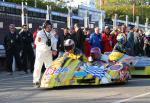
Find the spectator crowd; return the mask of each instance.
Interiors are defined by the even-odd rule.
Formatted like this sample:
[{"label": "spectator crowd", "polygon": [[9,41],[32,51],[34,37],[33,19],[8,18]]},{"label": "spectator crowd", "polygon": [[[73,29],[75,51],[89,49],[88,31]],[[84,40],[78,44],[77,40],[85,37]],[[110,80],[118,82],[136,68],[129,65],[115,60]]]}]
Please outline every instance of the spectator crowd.
[{"label": "spectator crowd", "polygon": [[98,47],[102,52],[103,53],[108,52],[112,52],[113,50],[117,50],[131,56],[146,56],[150,57],[150,34],[147,34],[141,29],[133,27],[134,26],[127,27],[124,25],[118,26],[114,28],[110,28],[109,26],[105,26],[104,30],[100,30],[99,27],[95,27],[94,30],[87,28],[81,29],[81,27],[76,23],[73,28],[70,29],[66,27],[63,28],[63,32],[59,33],[56,29],[53,29],[53,26],[50,21],[45,21],[42,27],[39,26],[34,33],[31,33],[28,28],[28,25],[23,25],[21,30],[20,33],[16,32],[15,25],[10,23],[9,28],[9,32],[5,35],[4,42],[4,46],[6,51],[7,63],[7,69],[10,74],[14,73],[13,72],[12,69],[13,57],[15,57],[17,69],[19,71],[23,71],[28,74],[28,68],[32,73],[33,71],[33,77],[37,79],[33,80],[34,83],[40,79],[41,68],[47,68],[50,66],[50,62],[58,57],[62,56],[65,51],[64,48],[64,41],[68,39],[72,39],[75,43],[75,46],[84,53],[86,57],[89,57],[91,48]]}]

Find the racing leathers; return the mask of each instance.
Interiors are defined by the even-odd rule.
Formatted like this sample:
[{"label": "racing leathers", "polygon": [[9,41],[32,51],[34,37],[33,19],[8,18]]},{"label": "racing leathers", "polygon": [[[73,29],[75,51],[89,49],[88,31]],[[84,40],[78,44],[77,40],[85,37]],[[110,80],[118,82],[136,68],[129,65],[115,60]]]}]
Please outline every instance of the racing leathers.
[{"label": "racing leathers", "polygon": [[[44,62],[45,67],[48,68],[49,68],[52,61],[52,51],[57,51],[57,41],[55,37],[54,38],[54,33],[53,35],[51,31],[50,33],[45,31],[46,30],[42,30],[38,32],[37,35],[36,40],[35,38],[36,50],[36,56],[34,68],[33,77],[33,83],[35,83],[40,82],[41,72],[41,70]],[[49,47],[47,44],[48,38],[50,39],[51,43],[51,44]],[[41,38],[40,39],[40,40],[37,39]]]},{"label": "racing leathers", "polygon": [[122,44],[118,42],[118,44],[117,42],[113,49],[113,51],[117,51],[122,53],[130,55],[129,54],[129,49],[130,49],[127,43],[123,44]]}]

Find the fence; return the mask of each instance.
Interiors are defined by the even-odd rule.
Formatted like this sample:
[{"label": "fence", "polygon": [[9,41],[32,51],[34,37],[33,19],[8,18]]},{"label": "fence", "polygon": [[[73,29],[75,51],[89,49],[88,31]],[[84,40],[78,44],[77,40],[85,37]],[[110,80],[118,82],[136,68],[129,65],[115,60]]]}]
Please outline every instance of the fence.
[{"label": "fence", "polygon": [[[19,15],[10,14],[6,13],[0,13],[0,43],[3,43],[4,37],[7,33],[9,29],[8,26],[9,28],[9,24],[13,24],[12,23],[16,25],[16,27],[21,27],[21,16]],[[38,18],[32,17],[28,17],[28,21],[30,26],[31,26],[30,30],[31,32],[35,31],[36,27],[40,25],[42,25],[45,20],[44,18]],[[58,30],[58,32],[62,33],[61,28],[67,25],[66,22],[59,21],[53,20],[54,27],[57,27],[55,28],[59,27],[60,28],[57,28],[61,30]]]},{"label": "fence", "polygon": [[118,25],[116,24],[123,23],[121,24],[126,24],[126,26],[131,25],[136,26],[134,27],[140,28],[146,31],[150,29],[149,20],[147,17],[146,20],[145,25],[139,24],[139,18],[137,15],[135,23],[131,22],[129,22],[128,17],[128,15],[126,15],[126,20],[125,21],[123,20],[118,20],[117,15],[116,13],[115,16],[113,20],[113,27],[116,27]]}]

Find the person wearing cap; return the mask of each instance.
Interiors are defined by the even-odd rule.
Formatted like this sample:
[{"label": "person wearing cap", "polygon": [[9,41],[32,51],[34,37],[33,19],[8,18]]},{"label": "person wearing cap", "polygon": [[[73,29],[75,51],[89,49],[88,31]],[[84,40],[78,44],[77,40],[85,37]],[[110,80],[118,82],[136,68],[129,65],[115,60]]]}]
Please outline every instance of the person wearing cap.
[{"label": "person wearing cap", "polygon": [[[23,68],[25,73],[28,73],[28,69],[30,69],[31,74],[33,71],[34,65],[35,57],[33,49],[33,45],[34,41],[33,38],[33,34],[29,31],[28,27],[29,26],[25,24],[22,26],[22,30],[19,32],[20,38],[21,36],[22,46],[22,57],[23,61],[22,59],[23,64]],[[30,64],[30,67],[28,67],[28,64]]]},{"label": "person wearing cap", "polygon": [[20,48],[21,44],[20,46],[21,42],[20,37],[18,34],[19,33],[16,33],[15,25],[14,24],[10,24],[9,27],[9,31],[5,37],[4,40],[4,45],[6,53],[7,68],[7,72],[8,70],[9,74],[12,74],[13,73],[12,66],[13,61],[13,57],[15,57],[16,63],[19,71],[21,70],[22,66],[21,59],[19,54],[20,50],[19,52]]},{"label": "person wearing cap", "polygon": [[52,25],[50,21],[48,20],[46,20],[43,25],[43,29],[37,33],[37,36],[35,40],[36,48],[36,57],[34,66],[33,79],[33,84],[37,87],[39,87],[40,84],[41,70],[44,63],[45,67],[45,68],[49,68],[52,61],[52,53],[55,54],[57,54],[57,41],[55,37],[54,38],[54,34],[52,34]]},{"label": "person wearing cap", "polygon": [[64,31],[62,35],[61,33],[58,38],[57,47],[57,49],[59,53],[59,57],[62,56],[65,51],[64,50],[64,41],[68,39],[72,39],[72,37],[70,33],[69,32],[69,28],[66,27],[62,30]]},{"label": "person wearing cap", "polygon": [[103,34],[102,34],[103,48],[103,52],[111,52],[113,48],[112,47],[112,41],[110,33],[110,27],[109,26],[105,26],[105,29]]},{"label": "person wearing cap", "polygon": [[145,33],[144,44],[144,51],[146,56],[150,57],[150,30],[149,30]]}]

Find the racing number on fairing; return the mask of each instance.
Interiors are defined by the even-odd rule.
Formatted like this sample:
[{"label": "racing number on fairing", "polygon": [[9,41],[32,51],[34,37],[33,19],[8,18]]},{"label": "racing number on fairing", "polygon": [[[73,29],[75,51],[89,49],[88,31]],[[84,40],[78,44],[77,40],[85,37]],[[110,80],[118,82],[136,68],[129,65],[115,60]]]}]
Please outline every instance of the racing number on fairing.
[{"label": "racing number on fairing", "polygon": [[50,75],[55,74],[53,73],[57,70],[56,69],[55,67],[50,67],[48,70],[47,68],[46,75]]}]

